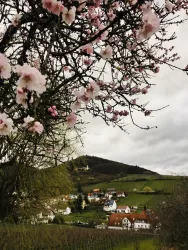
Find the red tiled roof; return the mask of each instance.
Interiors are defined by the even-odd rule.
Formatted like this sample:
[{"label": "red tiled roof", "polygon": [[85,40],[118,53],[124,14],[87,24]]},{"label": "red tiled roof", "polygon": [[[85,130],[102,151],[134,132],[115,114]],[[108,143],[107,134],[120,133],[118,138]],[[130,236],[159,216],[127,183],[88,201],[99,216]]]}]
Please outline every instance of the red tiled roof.
[{"label": "red tiled roof", "polygon": [[138,214],[131,214],[121,213],[123,214],[118,213],[114,213],[110,215],[108,222],[108,226],[118,226],[116,225],[122,226],[122,221],[125,217],[126,218],[132,223],[134,223],[135,220],[145,220],[149,222],[150,221],[146,213],[145,212],[144,210],[142,213]]},{"label": "red tiled roof", "polygon": [[128,206],[118,206],[117,209],[123,209],[130,208]]},{"label": "red tiled roof", "polygon": [[101,190],[99,189],[94,189],[93,192],[99,192]]}]

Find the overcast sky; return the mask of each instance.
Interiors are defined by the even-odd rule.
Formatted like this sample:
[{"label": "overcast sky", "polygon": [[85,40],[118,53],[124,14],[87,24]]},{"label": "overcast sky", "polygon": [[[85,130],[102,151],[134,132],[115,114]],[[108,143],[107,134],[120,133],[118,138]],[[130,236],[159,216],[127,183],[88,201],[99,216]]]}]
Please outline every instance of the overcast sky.
[{"label": "overcast sky", "polygon": [[[151,117],[147,117],[138,115],[135,119],[139,125],[155,125],[159,128],[146,131],[138,128],[131,124],[131,121],[127,126],[127,130],[129,134],[122,132],[119,128],[108,127],[100,118],[86,118],[91,122],[87,127],[87,135],[85,135],[85,146],[82,150],[82,154],[92,155],[104,158],[129,164],[137,165],[157,172],[161,174],[188,174],[188,76],[183,72],[176,70],[172,70],[166,66],[162,66],[160,73],[151,81],[157,85],[150,89],[148,94],[145,96],[145,100],[150,100],[150,107],[155,108],[159,108],[166,105],[170,105],[169,107],[161,111],[155,112]],[[184,67],[188,64],[188,51],[187,46],[188,40],[187,23],[176,28],[178,39],[172,43],[176,46],[175,52],[178,52],[181,57],[180,61],[176,62],[176,65]]]}]

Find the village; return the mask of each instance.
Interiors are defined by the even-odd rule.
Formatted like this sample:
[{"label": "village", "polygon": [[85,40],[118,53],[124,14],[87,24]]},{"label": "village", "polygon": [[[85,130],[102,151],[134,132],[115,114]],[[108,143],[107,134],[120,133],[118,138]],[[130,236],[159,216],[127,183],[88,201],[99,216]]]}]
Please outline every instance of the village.
[{"label": "village", "polygon": [[[57,223],[57,218],[63,218],[63,220],[59,221],[58,224],[66,224],[87,227],[89,227],[89,223],[87,217],[83,216],[89,211],[93,211],[95,210],[99,212],[99,214],[103,214],[103,222],[99,224],[97,222],[101,221],[96,219],[93,216],[93,226],[97,229],[129,230],[146,230],[157,229],[158,219],[154,212],[150,209],[147,209],[146,206],[140,211],[137,206],[118,205],[118,201],[121,197],[126,203],[126,198],[129,194],[125,192],[116,190],[115,188],[109,188],[106,190],[101,191],[99,188],[96,188],[91,192],[86,195],[80,193],[76,194],[65,195],[55,198],[48,200],[48,202],[44,203],[44,211],[30,217],[29,223],[33,224],[44,224]],[[56,206],[60,203],[64,205],[64,209]],[[77,204],[77,206],[73,206],[73,204]],[[80,218],[77,221],[76,218]],[[65,208],[66,204],[68,206]]]}]

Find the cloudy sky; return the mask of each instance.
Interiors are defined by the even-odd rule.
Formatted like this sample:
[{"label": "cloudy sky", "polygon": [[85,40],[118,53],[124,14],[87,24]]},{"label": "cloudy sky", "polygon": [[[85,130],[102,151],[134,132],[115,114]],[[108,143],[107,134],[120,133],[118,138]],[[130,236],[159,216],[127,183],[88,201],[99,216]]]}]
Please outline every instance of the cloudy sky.
[{"label": "cloudy sky", "polygon": [[[81,153],[85,154],[92,155],[121,162],[140,166],[157,172],[163,174],[188,174],[188,76],[184,73],[180,71],[171,69],[163,65],[160,72],[152,82],[156,84],[145,97],[145,100],[150,100],[150,107],[154,109],[159,108],[163,106],[170,105],[169,107],[161,111],[156,112],[150,117],[138,116],[134,118],[139,125],[155,125],[159,128],[146,131],[135,127],[129,120],[127,127],[127,131],[129,134],[122,132],[119,128],[108,127],[104,122],[97,118],[87,117],[90,123],[87,127],[87,135],[85,135],[85,146]],[[188,55],[187,51],[188,35],[187,28],[188,22],[176,28],[178,39],[172,43],[176,46],[176,51],[181,57],[180,61],[176,62],[176,65],[184,67],[188,64]]]}]

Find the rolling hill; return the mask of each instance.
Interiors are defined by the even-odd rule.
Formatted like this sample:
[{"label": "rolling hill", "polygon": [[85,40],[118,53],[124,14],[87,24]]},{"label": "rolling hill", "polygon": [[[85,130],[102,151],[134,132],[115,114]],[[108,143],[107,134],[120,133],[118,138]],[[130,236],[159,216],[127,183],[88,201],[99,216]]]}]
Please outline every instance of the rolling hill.
[{"label": "rolling hill", "polygon": [[91,172],[101,174],[114,175],[118,175],[116,174],[123,176],[131,174],[147,174],[151,175],[156,174],[154,175],[158,174],[154,172],[140,167],[126,164],[101,158],[95,156],[91,156],[85,155],[87,156],[81,156],[71,161],[67,162],[68,167],[69,171],[72,171],[76,169],[74,168],[82,168],[88,166],[89,167]]}]

